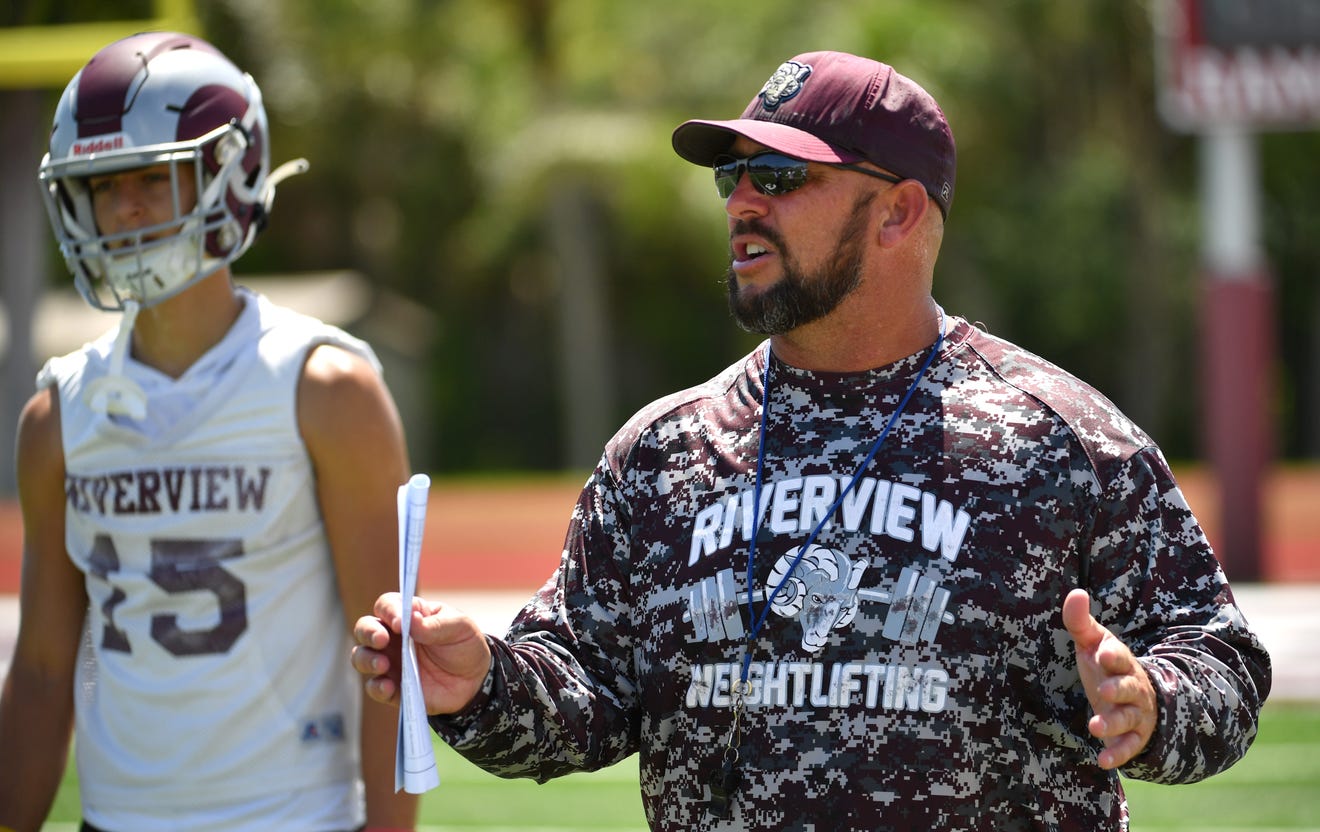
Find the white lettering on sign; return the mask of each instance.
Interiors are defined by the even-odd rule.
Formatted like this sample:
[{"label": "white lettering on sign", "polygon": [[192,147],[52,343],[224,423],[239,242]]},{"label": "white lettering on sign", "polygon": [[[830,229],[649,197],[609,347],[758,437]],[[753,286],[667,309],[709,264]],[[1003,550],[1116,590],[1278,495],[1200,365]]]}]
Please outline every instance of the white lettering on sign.
[{"label": "white lettering on sign", "polygon": [[1182,53],[1176,71],[1177,82],[1168,92],[1166,106],[1171,107],[1170,118],[1179,122],[1276,125],[1301,124],[1320,121],[1320,51],[1313,47],[1291,50],[1276,47],[1263,49],[1241,48],[1228,53],[1209,48],[1191,49]]}]

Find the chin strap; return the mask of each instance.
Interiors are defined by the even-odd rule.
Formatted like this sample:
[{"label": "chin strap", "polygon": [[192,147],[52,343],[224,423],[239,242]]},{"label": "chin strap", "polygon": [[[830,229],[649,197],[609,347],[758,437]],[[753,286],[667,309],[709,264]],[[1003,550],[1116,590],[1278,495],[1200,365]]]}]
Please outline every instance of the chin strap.
[{"label": "chin strap", "polygon": [[123,316],[111,351],[109,373],[89,384],[84,393],[85,401],[93,410],[106,415],[120,415],[139,421],[146,418],[147,395],[139,385],[124,374],[124,365],[131,340],[133,327],[140,308],[137,301],[129,300],[124,303]]}]

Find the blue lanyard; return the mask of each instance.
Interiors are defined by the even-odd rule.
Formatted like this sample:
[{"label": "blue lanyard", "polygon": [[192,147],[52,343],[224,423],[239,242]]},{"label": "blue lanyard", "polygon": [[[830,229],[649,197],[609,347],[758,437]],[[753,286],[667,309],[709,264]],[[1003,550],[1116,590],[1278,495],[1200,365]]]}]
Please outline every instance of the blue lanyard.
[{"label": "blue lanyard", "polygon": [[771,352],[767,343],[764,376],[753,506],[754,520],[748,553],[746,578],[748,591],[748,605],[753,624],[747,635],[739,682],[740,690],[745,693],[748,689],[748,681],[754,640],[763,626],[775,599],[791,577],[820,531],[861,478],[910,400],[942,346],[945,334],[945,318],[941,309],[938,337],[915,378],[851,479],[828,510],[822,516],[798,551],[785,575],[769,594],[758,616],[754,600],[754,572],[757,540],[762,520],[760,505],[769,407],[769,382],[771,363]]}]

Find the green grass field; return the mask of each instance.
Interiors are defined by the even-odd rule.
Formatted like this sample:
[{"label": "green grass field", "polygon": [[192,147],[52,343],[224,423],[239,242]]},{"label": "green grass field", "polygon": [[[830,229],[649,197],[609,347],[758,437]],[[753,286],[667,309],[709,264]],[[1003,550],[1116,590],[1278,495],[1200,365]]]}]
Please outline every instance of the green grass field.
[{"label": "green grass field", "polygon": [[[1126,780],[1134,832],[1263,832],[1267,830],[1320,830],[1320,703],[1266,705],[1259,737],[1247,757],[1226,773],[1203,783],[1184,786],[1161,786]],[[566,777],[541,787],[529,781],[506,781],[483,773],[443,746],[436,745],[442,785],[423,796],[420,831],[429,832],[643,832],[646,828],[638,794],[636,758],[601,772]],[[73,832],[79,817],[76,782],[71,766],[44,832]]]}]

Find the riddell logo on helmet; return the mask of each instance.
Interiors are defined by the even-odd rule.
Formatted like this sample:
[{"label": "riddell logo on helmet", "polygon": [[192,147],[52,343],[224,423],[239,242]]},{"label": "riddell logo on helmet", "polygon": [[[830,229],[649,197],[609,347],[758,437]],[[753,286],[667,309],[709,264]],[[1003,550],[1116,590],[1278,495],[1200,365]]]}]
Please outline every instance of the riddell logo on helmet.
[{"label": "riddell logo on helmet", "polygon": [[88,142],[74,142],[71,149],[71,155],[80,156],[121,149],[125,146],[125,137],[122,133],[108,137],[102,137]]}]

